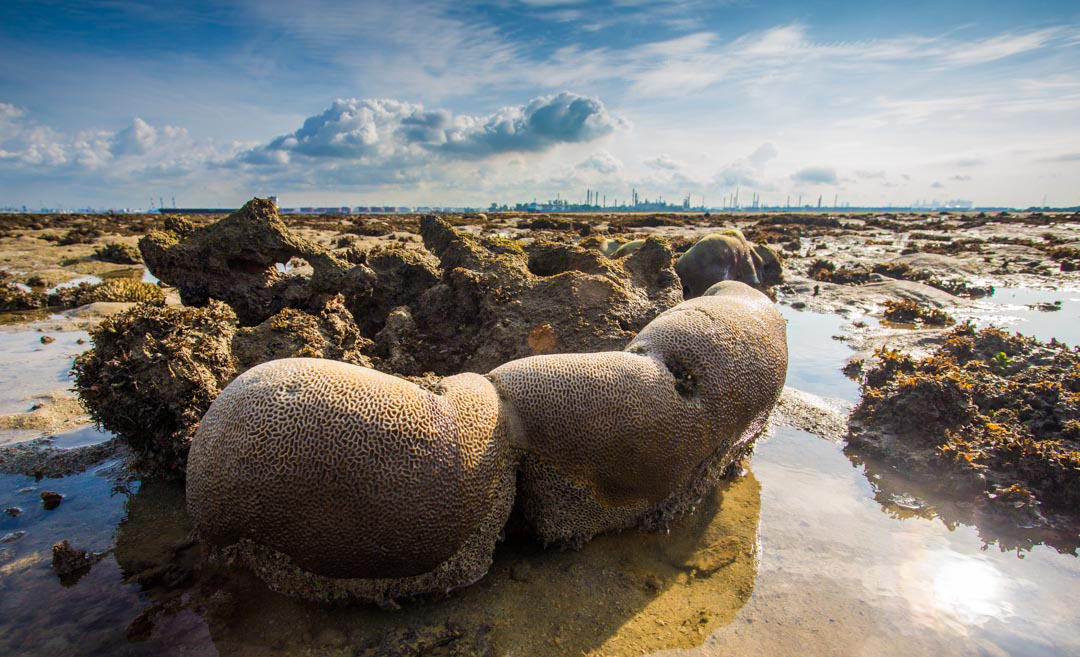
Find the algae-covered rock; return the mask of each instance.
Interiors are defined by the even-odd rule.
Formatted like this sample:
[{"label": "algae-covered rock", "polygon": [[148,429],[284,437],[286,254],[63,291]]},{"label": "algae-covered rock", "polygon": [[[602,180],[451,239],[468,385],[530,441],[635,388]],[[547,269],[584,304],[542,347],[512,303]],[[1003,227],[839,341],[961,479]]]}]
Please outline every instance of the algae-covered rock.
[{"label": "algae-covered rock", "polygon": [[105,246],[95,249],[94,258],[101,261],[117,264],[138,264],[142,262],[141,255],[137,247],[127,244],[113,242]]},{"label": "algae-covered rock", "polygon": [[105,318],[91,333],[93,347],[76,359],[73,369],[77,393],[96,422],[122,439],[131,447],[144,471],[175,473],[183,471],[189,443],[199,419],[235,373],[235,363],[231,353],[231,341],[236,329],[236,315],[223,303],[211,303],[203,308],[172,307],[150,304],[140,304],[125,312]]},{"label": "algae-covered rock", "polygon": [[358,365],[371,366],[371,360],[361,352],[371,346],[371,341],[362,337],[352,317],[339,296],[330,299],[318,316],[294,309],[285,309],[257,326],[239,329],[232,341],[232,352],[237,364],[237,371],[241,372],[272,359],[295,357],[321,358],[342,361]]},{"label": "algae-covered rock", "polygon": [[691,298],[702,295],[710,286],[721,281],[734,280],[762,289],[782,282],[782,270],[781,263],[775,252],[767,246],[750,244],[739,230],[731,230],[720,233],[715,233],[705,236],[678,259],[674,267],[682,282],[685,298]]},{"label": "algae-covered rock", "polygon": [[11,274],[4,270],[0,270],[0,312],[6,312],[38,309],[47,306],[47,298],[44,293],[30,289],[24,289],[16,284]]},{"label": "algae-covered rock", "polygon": [[[565,244],[537,243],[525,250],[513,240],[472,236],[433,216],[421,220],[425,250],[382,246],[364,251],[351,247],[337,256],[289,232],[269,200],[255,199],[228,217],[206,227],[152,232],[139,243],[148,268],[163,282],[177,287],[185,304],[200,306],[215,298],[231,306],[242,326],[253,326],[288,308],[318,314],[330,297],[339,294],[366,338],[376,338],[377,367],[403,373],[484,371],[507,360],[531,354],[528,335],[538,326],[548,324],[553,341],[543,341],[555,352],[616,348],[653,317],[682,299],[669,248],[655,240],[647,240],[635,254],[613,262],[594,251]],[[277,265],[299,257],[311,265],[311,276],[280,271]],[[407,360],[398,340],[415,338]],[[391,313],[395,313],[393,325],[386,330]]]},{"label": "algae-covered rock", "polygon": [[1046,343],[991,327],[979,330],[966,322],[947,333],[943,345],[928,358],[918,359],[882,348],[863,380],[863,398],[853,412],[848,451],[854,455],[870,455],[903,471],[906,477],[1014,520],[1020,527],[1078,526],[1080,503],[1080,351],[1055,342]]},{"label": "algae-covered rock", "polygon": [[372,363],[360,352],[371,343],[363,338],[339,298],[332,298],[316,316],[288,308],[257,326],[241,329],[229,306],[216,301],[203,308],[175,307],[144,303],[105,319],[91,333],[93,347],[75,361],[76,390],[95,421],[114,433],[132,449],[141,471],[177,475],[184,472],[188,445],[202,415],[229,381],[246,369],[269,360],[293,357],[329,358],[367,366]]}]

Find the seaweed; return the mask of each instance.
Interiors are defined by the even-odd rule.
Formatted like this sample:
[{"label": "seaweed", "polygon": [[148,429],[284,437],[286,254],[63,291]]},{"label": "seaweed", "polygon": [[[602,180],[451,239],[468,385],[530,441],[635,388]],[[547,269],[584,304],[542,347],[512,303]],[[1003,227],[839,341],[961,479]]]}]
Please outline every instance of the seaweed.
[{"label": "seaweed", "polygon": [[1047,343],[992,327],[979,330],[967,322],[949,331],[942,345],[929,357],[918,359],[889,349],[879,349],[862,381],[862,399],[853,412],[849,448],[855,452],[875,455],[931,487],[996,512],[1023,527],[1056,527],[1080,523],[1080,352],[1054,340]]},{"label": "seaweed", "polygon": [[126,244],[113,242],[106,245],[106,246],[95,249],[94,258],[101,261],[117,264],[138,264],[142,262],[141,254],[137,248]]},{"label": "seaweed", "polygon": [[909,300],[901,301],[884,301],[884,318],[888,321],[903,324],[919,324],[931,326],[945,326],[955,323],[955,319],[945,312],[939,309],[925,306]]}]

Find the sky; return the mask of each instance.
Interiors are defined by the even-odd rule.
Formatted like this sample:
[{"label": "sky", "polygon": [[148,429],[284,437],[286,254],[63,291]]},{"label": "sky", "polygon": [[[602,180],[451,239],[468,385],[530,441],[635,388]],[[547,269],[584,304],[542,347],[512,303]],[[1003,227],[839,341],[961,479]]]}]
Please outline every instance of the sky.
[{"label": "sky", "polygon": [[583,202],[589,188],[611,203],[638,196],[718,206],[737,189],[742,203],[757,194],[765,204],[833,202],[861,205],[906,205],[919,201],[964,199],[981,206],[1080,205],[1080,2],[887,2],[603,0],[394,1],[258,0],[170,3],[123,0],[5,0],[0,12],[0,207],[150,207],[161,197],[182,207],[235,207],[252,197],[276,195],[281,205],[470,205],[564,198]]}]

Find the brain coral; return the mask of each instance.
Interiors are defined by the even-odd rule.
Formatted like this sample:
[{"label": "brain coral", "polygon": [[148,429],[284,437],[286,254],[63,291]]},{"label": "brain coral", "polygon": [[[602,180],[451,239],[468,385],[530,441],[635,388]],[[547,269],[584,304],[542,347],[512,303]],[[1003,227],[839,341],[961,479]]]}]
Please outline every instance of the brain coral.
[{"label": "brain coral", "polygon": [[675,268],[682,282],[685,298],[701,296],[712,285],[720,281],[735,280],[760,288],[780,283],[782,274],[780,261],[769,247],[749,243],[738,229],[707,235],[701,239],[677,260]]},{"label": "brain coral", "polygon": [[522,506],[531,525],[545,542],[581,543],[597,533],[642,523],[657,525],[692,506],[738,457],[749,448],[781,392],[787,371],[786,325],[766,296],[736,281],[711,287],[706,296],[684,302],[658,316],[621,352],[540,356],[513,361],[493,370],[488,376],[513,407],[527,436],[528,450],[522,461]]},{"label": "brain coral", "polygon": [[284,359],[257,366],[232,382],[208,410],[193,440],[188,461],[188,509],[203,539],[243,560],[274,587],[288,593],[316,599],[356,598],[384,603],[397,597],[446,590],[473,582],[485,573],[520,484],[517,498],[539,538],[577,546],[598,532],[635,526],[660,527],[673,515],[690,510],[758,435],[783,386],[787,360],[784,322],[765,296],[740,283],[728,281],[659,315],[621,352],[535,356],[509,362],[486,375],[462,374],[445,378],[434,392],[370,369],[326,360]]}]

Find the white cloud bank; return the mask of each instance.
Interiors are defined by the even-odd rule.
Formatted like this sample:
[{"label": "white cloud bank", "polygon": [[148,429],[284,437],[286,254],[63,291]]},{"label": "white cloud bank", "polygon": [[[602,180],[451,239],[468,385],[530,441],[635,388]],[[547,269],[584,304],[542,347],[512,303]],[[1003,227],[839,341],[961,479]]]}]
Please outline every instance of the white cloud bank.
[{"label": "white cloud bank", "polygon": [[311,163],[318,160],[348,160],[371,167],[423,164],[435,159],[482,159],[500,154],[540,152],[561,144],[591,142],[614,132],[624,122],[610,115],[600,99],[564,92],[554,95],[537,97],[523,105],[505,107],[487,116],[454,115],[443,109],[428,110],[421,105],[387,99],[338,99],[325,111],[306,120],[301,128],[242,154],[239,161],[249,165],[286,165],[298,159]]}]

